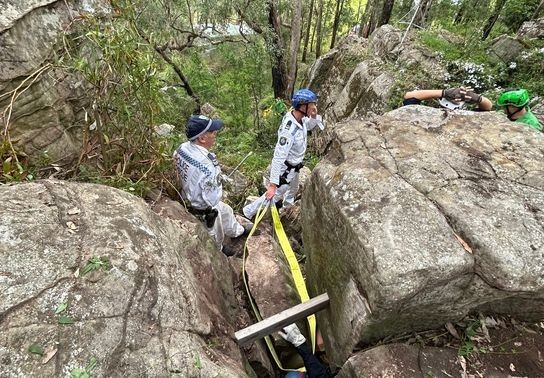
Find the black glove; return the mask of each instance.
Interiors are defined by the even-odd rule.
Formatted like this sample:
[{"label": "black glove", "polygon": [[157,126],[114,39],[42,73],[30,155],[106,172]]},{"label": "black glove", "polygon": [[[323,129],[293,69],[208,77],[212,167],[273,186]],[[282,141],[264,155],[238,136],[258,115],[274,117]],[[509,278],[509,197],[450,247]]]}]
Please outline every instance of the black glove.
[{"label": "black glove", "polygon": [[480,95],[474,92],[474,91],[468,90],[465,96],[465,100],[467,103],[480,104],[480,103],[482,100],[482,95]]},{"label": "black glove", "polygon": [[207,228],[211,228],[214,226],[216,218],[217,218],[218,214],[218,210],[210,207],[205,210],[207,211],[204,217],[204,218]]},{"label": "black glove", "polygon": [[442,97],[453,103],[458,104],[461,102],[466,100],[466,96],[467,92],[465,88],[459,87],[461,88],[456,88],[444,89],[442,92]]}]

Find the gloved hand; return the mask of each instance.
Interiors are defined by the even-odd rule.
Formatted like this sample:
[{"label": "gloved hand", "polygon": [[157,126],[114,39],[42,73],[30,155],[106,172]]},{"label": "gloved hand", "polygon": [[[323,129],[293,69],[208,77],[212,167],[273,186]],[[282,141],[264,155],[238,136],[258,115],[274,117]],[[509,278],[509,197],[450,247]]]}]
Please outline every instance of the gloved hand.
[{"label": "gloved hand", "polygon": [[480,103],[482,99],[482,95],[480,95],[471,90],[468,90],[465,97],[465,101],[468,103],[480,104]]},{"label": "gloved hand", "polygon": [[293,323],[283,328],[284,332],[278,332],[280,336],[290,343],[294,346],[297,347],[303,344],[306,340],[304,336],[301,333],[296,324]]},{"label": "gloved hand", "polygon": [[461,102],[466,100],[466,96],[467,92],[465,88],[459,87],[461,88],[456,88],[444,89],[442,92],[442,97],[453,103],[458,104]]}]

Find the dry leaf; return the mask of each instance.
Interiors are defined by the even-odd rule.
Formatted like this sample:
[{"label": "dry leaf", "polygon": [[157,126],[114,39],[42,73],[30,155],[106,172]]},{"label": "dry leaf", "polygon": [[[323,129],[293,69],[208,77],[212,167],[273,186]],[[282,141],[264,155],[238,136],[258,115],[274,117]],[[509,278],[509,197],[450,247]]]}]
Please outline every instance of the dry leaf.
[{"label": "dry leaf", "polygon": [[58,349],[54,346],[47,347],[42,358],[41,363],[46,365],[57,352]]},{"label": "dry leaf", "polygon": [[460,339],[460,337],[454,326],[453,326],[451,322],[447,322],[445,325],[445,328],[449,331],[451,335],[457,339]]},{"label": "dry leaf", "polygon": [[491,343],[491,340],[488,329],[486,325],[486,321],[484,320],[480,320],[481,329],[483,333],[486,340],[490,343]]},{"label": "dry leaf", "polygon": [[67,224],[66,225],[70,230],[74,230],[74,231],[78,229],[78,227],[74,222],[70,221],[69,221],[65,223]]},{"label": "dry leaf", "polygon": [[467,378],[466,365],[466,361],[464,357],[462,356],[458,356],[458,361],[461,366],[462,370],[461,374],[461,378]]},{"label": "dry leaf", "polygon": [[472,249],[460,236],[455,233],[454,234],[455,236],[459,242],[463,247],[466,251],[472,254],[473,253]]},{"label": "dry leaf", "polygon": [[78,267],[74,273],[75,274],[73,274],[75,278],[78,278],[80,273],[80,268]]},{"label": "dry leaf", "polygon": [[80,213],[80,210],[77,208],[75,207],[67,211],[67,214],[70,215],[75,215]]},{"label": "dry leaf", "polygon": [[515,372],[515,367],[513,363],[512,364],[511,362],[509,367],[512,372]]}]

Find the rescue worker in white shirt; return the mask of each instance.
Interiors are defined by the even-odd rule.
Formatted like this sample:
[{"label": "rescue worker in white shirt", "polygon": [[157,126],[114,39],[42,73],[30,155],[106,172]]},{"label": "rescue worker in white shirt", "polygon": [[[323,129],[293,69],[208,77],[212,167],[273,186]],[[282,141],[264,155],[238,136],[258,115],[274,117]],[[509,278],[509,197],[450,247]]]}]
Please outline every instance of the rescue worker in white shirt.
[{"label": "rescue worker in white shirt", "polygon": [[299,184],[299,172],[302,167],[307,145],[308,132],[317,126],[321,129],[325,128],[321,116],[317,114],[317,95],[309,89],[301,89],[294,94],[292,101],[293,110],[287,113],[284,117],[278,131],[278,140],[274,152],[267,191],[257,200],[247,205],[243,209],[244,216],[249,219],[253,218],[261,205],[268,201],[278,202],[283,200],[283,207],[290,207],[294,202]]},{"label": "rescue worker in white shirt", "polygon": [[209,233],[215,240],[218,247],[225,255],[230,256],[234,255],[235,251],[228,247],[223,245],[225,235],[232,238],[247,235],[252,228],[252,224],[241,225],[236,219],[232,208],[228,205],[221,201],[222,195],[221,169],[215,155],[209,151],[215,142],[217,132],[223,127],[223,121],[219,119],[211,119],[202,115],[193,115],[189,118],[186,130],[188,141],[180,145],[173,154],[173,159],[180,184],[182,188],[181,195],[189,211],[205,224]]}]

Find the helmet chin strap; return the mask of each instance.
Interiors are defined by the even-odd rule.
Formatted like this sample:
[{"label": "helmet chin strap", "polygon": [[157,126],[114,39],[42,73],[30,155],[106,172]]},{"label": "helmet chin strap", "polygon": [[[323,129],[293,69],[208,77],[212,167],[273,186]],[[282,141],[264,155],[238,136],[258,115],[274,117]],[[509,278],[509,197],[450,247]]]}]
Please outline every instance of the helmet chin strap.
[{"label": "helmet chin strap", "polygon": [[507,116],[509,120],[513,120],[513,118],[512,117],[516,115],[516,114],[524,109],[522,106],[522,108],[518,108],[515,112],[511,113],[510,114],[509,109],[507,106],[506,109]]},{"label": "helmet chin strap", "polygon": [[[302,113],[303,117],[302,115],[301,120],[297,120],[300,122],[301,122],[302,118],[309,116],[307,114],[307,110],[308,104],[306,103],[307,104],[303,104],[296,109],[295,110],[301,113]],[[303,106],[306,105],[306,111],[302,111],[302,106]]]}]

